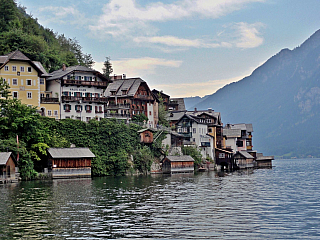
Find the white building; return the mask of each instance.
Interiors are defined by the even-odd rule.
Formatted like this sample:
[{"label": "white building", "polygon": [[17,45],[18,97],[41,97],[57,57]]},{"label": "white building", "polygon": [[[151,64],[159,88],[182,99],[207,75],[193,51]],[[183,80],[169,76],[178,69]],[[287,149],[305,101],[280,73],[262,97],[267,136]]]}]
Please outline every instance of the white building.
[{"label": "white building", "polygon": [[94,118],[99,120],[104,117],[104,105],[107,101],[104,96],[104,92],[110,81],[103,75],[99,72],[90,68],[83,66],[79,66],[65,67],[64,65],[62,69],[52,72],[50,77],[47,80],[47,91],[59,99],[60,104],[59,119],[64,119],[69,118],[78,119],[84,121],[88,121]]}]

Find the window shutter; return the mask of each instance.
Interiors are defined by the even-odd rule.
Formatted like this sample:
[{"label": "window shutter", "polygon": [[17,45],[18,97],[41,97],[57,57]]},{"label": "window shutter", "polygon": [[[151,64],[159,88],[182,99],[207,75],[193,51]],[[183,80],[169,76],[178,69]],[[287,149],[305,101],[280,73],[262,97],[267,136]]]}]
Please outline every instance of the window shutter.
[{"label": "window shutter", "polygon": [[66,105],[64,105],[64,110],[66,110]]}]

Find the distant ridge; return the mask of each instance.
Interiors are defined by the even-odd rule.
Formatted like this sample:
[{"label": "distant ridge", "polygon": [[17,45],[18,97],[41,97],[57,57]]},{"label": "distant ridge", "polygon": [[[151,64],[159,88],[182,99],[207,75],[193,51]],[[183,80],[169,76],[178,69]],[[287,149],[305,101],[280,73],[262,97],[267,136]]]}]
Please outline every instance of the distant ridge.
[{"label": "distant ridge", "polygon": [[[269,59],[262,65],[253,71],[251,75],[239,81],[227,85],[215,92],[193,106],[202,109],[212,108],[221,113],[224,124],[229,123],[253,123],[254,131],[254,148],[267,154],[272,154],[285,157],[306,157],[311,156],[320,157],[320,145],[319,143],[320,129],[320,30],[318,30],[300,46],[292,50],[284,49]],[[186,101],[187,108],[190,108]]]}]

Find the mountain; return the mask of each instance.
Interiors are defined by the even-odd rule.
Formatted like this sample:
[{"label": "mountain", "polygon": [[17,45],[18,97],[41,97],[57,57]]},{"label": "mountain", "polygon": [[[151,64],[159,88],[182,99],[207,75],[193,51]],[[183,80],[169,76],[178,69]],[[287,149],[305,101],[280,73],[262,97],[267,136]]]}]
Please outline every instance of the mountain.
[{"label": "mountain", "polygon": [[284,49],[272,57],[259,67],[249,76],[239,81],[227,85],[194,106],[200,109],[210,108],[220,112],[224,123],[252,123],[254,128],[253,139],[254,149],[264,152],[266,154],[288,157],[306,157],[309,155],[320,157],[320,125],[320,29],[300,46],[292,50]]},{"label": "mountain", "polygon": [[203,97],[195,96],[197,97],[188,97],[184,98],[185,105],[187,110],[192,110],[192,107],[203,101],[208,97],[211,95],[207,95]]}]

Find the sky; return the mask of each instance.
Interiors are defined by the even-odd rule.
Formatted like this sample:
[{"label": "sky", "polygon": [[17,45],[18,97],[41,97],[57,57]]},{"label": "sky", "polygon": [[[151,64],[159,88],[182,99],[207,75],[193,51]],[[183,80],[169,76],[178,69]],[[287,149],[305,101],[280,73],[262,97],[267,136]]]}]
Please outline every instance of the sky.
[{"label": "sky", "polygon": [[95,62],[94,69],[101,71],[106,57],[110,57],[115,75],[126,74],[127,78],[140,77],[148,83],[150,89],[161,90],[172,97],[181,97],[202,96],[212,94],[228,83],[239,81],[282,49],[286,48],[293,49],[299,46],[316,31],[320,28],[320,0],[164,0],[16,0],[17,3],[25,7],[27,12],[37,19],[41,25],[69,38],[76,38],[83,48],[83,52],[91,54]]}]

